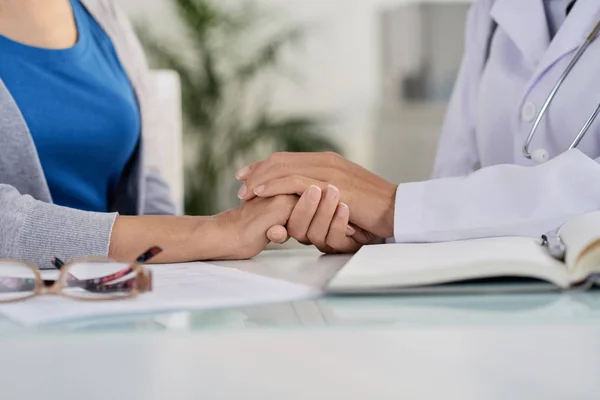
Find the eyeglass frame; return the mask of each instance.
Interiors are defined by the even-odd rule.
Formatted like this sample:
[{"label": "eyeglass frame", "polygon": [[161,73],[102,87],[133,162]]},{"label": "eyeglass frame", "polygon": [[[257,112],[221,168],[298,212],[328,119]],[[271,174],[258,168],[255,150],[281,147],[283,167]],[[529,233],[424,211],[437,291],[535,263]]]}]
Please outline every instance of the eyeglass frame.
[{"label": "eyeglass frame", "polygon": [[[3,264],[10,264],[28,267],[33,272],[35,279],[35,284],[34,289],[31,294],[13,299],[4,300],[0,299],[0,304],[13,303],[27,300],[37,296],[50,295],[56,295],[78,300],[91,301],[107,301],[132,298],[152,290],[152,272],[141,264],[140,260],[146,261],[163,251],[160,247],[154,246],[138,257],[135,263],[121,262],[110,258],[94,257],[79,259],[74,260],[64,264],[60,269],[58,278],[55,280],[43,280],[38,268],[26,261],[10,259],[0,259],[0,271]],[[132,273],[136,273],[134,277],[125,281],[119,282],[116,284],[124,284],[135,283],[132,290],[121,295],[117,295],[102,297],[87,297],[68,294],[63,292],[63,289],[70,287],[65,283],[69,282],[68,274],[70,266],[90,262],[101,262],[125,264],[128,266],[117,272],[106,276],[90,279],[78,279],[75,281],[89,285],[97,285],[96,289],[100,286]],[[85,287],[79,286],[73,286],[88,290],[92,291]]]}]

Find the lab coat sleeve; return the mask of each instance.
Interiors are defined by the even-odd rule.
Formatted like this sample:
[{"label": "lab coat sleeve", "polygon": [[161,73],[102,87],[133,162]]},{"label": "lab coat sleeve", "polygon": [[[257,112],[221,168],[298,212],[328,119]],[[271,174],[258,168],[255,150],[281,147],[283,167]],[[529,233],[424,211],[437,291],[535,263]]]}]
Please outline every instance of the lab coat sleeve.
[{"label": "lab coat sleeve", "polygon": [[600,209],[600,164],[574,148],[541,165],[530,167],[511,165],[497,165],[484,168],[465,177],[445,178],[416,183],[400,184],[397,190],[395,214],[395,242],[428,242],[449,241],[497,236],[524,236],[537,237],[558,227],[570,218],[580,214]]},{"label": "lab coat sleeve", "polygon": [[485,55],[492,24],[489,14],[489,0],[478,0],[472,5],[467,18],[465,37],[465,52],[447,111],[438,146],[433,173],[433,178],[439,178],[465,175],[476,169],[479,163],[475,137],[475,130],[479,83],[485,63]]}]

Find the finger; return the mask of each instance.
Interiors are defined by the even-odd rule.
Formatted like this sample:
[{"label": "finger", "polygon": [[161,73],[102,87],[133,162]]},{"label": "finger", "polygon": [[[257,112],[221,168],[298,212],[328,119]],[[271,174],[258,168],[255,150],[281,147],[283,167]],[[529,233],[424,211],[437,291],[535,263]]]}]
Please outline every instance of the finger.
[{"label": "finger", "polygon": [[253,194],[259,197],[263,197],[263,198],[276,196],[282,194],[292,194],[301,195],[312,185],[319,187],[324,192],[327,188],[327,183],[300,175],[291,175],[293,176],[275,179],[268,182],[255,188]]},{"label": "finger", "polygon": [[304,192],[292,212],[287,225],[287,230],[289,235],[301,243],[307,244],[309,241],[307,237],[308,230],[318,208],[323,193],[319,187],[312,185]]},{"label": "finger", "polygon": [[348,224],[348,226],[346,228],[346,236],[352,236],[356,234],[357,233],[357,229],[353,226],[351,225],[353,224]]},{"label": "finger", "polygon": [[[324,192],[314,217],[307,232],[307,238],[318,248],[322,251],[328,247],[326,242],[327,234],[338,205],[340,193],[336,187],[329,185]],[[344,226],[344,234],[346,229]]]},{"label": "finger", "polygon": [[239,180],[245,180],[250,175],[252,171],[256,169],[263,161],[258,161],[243,167],[239,170],[237,171],[236,175],[236,179]]},{"label": "finger", "polygon": [[295,194],[300,196],[307,191],[309,187],[313,185],[319,187],[323,192],[327,187],[327,183],[314,179],[299,175],[293,175],[287,177],[279,178],[269,181],[253,189],[246,183],[241,187],[238,193],[238,197],[243,200],[247,201],[255,197],[267,198],[285,194]]},{"label": "finger", "polygon": [[[272,197],[283,194],[296,194],[302,196],[294,210],[287,226],[289,235],[301,243],[308,245],[310,242],[307,237],[308,228],[314,216],[323,191],[327,189],[327,184],[323,182],[317,181],[300,176],[293,176],[272,181],[260,188],[256,190],[258,197]],[[371,235],[363,230],[355,227],[349,224],[346,229],[346,236],[352,236],[356,235],[355,239],[360,243],[367,244],[371,239]],[[310,188],[314,186],[313,198],[311,199],[308,192],[312,189]],[[317,191],[320,193],[317,197]]]},{"label": "finger", "polygon": [[348,235],[351,236],[357,242],[364,245],[371,244],[375,238],[374,235],[358,227],[354,227],[356,232],[352,235]]},{"label": "finger", "polygon": [[276,225],[268,229],[267,233],[267,237],[271,242],[275,243],[282,244],[288,241],[289,239],[288,233],[285,227],[284,227],[280,225]]},{"label": "finger", "polygon": [[343,203],[339,203],[337,207],[336,212],[331,224],[326,240],[327,245],[339,253],[355,253],[362,245],[356,242],[353,238],[346,235],[346,231],[348,226],[350,211],[347,205]]},{"label": "finger", "polygon": [[246,193],[240,197],[244,200],[254,197],[254,192],[256,188],[272,180],[297,175],[302,175],[316,180],[325,181],[330,181],[331,176],[333,169],[326,161],[326,156],[320,153],[276,153],[267,159],[261,162],[253,164],[246,170],[242,169],[239,176],[246,176],[244,180],[245,186],[240,191]]},{"label": "finger", "polygon": [[330,247],[326,244],[321,244],[319,245],[315,245],[316,248],[321,252],[325,254],[337,254],[337,251]]}]

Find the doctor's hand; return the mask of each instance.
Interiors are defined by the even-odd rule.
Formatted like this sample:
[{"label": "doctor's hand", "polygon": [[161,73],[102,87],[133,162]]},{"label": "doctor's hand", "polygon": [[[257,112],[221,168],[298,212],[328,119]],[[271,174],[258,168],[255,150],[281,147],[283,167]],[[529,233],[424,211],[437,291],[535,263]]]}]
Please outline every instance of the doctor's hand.
[{"label": "doctor's hand", "polygon": [[298,200],[298,196],[292,195],[285,195],[268,198],[257,198],[245,203],[238,207],[220,214],[215,217],[220,228],[218,232],[222,233],[221,243],[223,247],[218,253],[223,255],[218,259],[229,260],[247,259],[258,255],[267,245],[271,241],[277,243],[285,243],[289,238],[285,227]]},{"label": "doctor's hand", "polygon": [[[256,197],[265,198],[286,194],[304,195],[311,186],[317,186],[325,196],[329,185],[333,185],[339,192],[338,200],[348,206],[351,211],[349,220],[354,226],[381,238],[393,237],[396,186],[359,166],[334,153],[276,153],[267,159],[252,164],[240,170],[236,175],[238,179],[244,181],[244,185],[240,188],[239,197],[247,201]],[[296,224],[288,224],[289,229]],[[290,217],[291,223],[296,220]]]}]

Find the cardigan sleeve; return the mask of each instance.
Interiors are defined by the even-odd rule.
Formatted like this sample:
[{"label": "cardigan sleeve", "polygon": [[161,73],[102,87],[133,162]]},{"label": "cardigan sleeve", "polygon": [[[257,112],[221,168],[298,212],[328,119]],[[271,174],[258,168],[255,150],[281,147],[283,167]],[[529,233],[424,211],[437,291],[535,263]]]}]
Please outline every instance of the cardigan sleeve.
[{"label": "cardigan sleeve", "polygon": [[28,195],[23,195],[12,186],[0,183],[0,258],[15,259],[26,261],[42,268],[53,268],[50,262],[51,257],[55,256],[65,260],[96,256],[103,257],[108,255],[111,231],[117,214],[88,212],[63,207],[37,200]]}]

